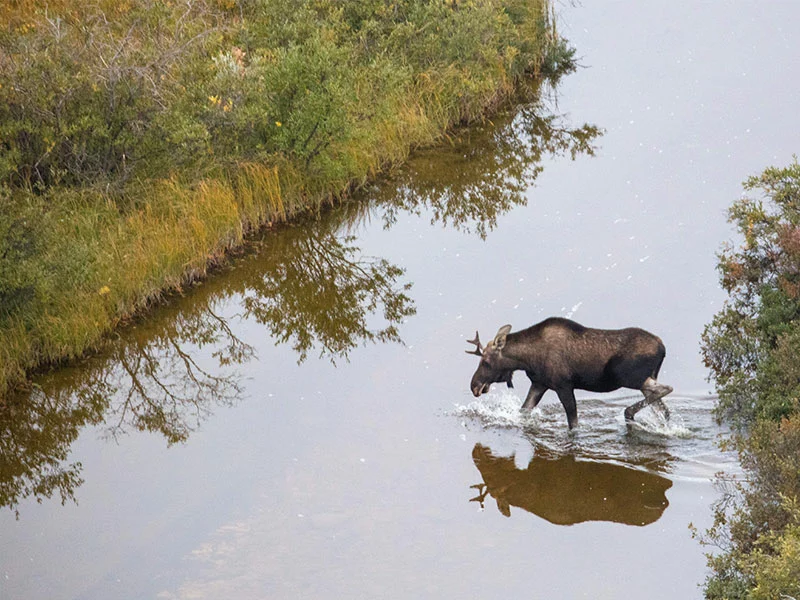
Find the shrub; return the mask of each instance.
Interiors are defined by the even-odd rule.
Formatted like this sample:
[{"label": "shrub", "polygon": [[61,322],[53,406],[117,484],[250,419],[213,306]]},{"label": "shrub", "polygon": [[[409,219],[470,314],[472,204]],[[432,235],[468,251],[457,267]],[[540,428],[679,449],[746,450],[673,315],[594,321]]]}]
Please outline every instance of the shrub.
[{"label": "shrub", "polygon": [[730,419],[736,427],[733,440],[747,474],[747,481],[736,486],[717,507],[715,525],[706,534],[704,542],[718,546],[724,551],[708,558],[713,571],[706,584],[707,598],[788,598],[800,596],[800,406],[800,361],[797,350],[800,345],[800,165],[796,162],[783,169],[771,168],[744,183],[748,192],[761,192],[758,198],[745,197],[733,205],[729,213],[744,241],[740,247],[726,246],[718,260],[723,284],[730,298],[703,334],[703,353],[719,392],[718,416]]}]

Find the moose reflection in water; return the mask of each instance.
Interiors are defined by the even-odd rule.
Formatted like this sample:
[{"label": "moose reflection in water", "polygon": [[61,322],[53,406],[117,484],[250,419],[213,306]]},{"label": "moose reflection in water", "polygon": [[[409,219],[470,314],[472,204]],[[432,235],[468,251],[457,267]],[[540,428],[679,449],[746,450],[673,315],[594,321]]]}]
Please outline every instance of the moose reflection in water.
[{"label": "moose reflection in water", "polygon": [[642,471],[612,463],[578,459],[570,454],[558,456],[544,453],[539,447],[525,469],[518,469],[514,457],[495,456],[489,448],[479,443],[472,450],[473,460],[484,482],[471,486],[479,491],[479,496],[470,499],[483,505],[488,494],[495,499],[498,510],[508,518],[511,514],[511,506],[515,506],[557,525],[569,525],[589,521],[607,521],[630,525],[643,526],[657,521],[669,504],[665,492],[673,485],[669,479],[650,472]]}]

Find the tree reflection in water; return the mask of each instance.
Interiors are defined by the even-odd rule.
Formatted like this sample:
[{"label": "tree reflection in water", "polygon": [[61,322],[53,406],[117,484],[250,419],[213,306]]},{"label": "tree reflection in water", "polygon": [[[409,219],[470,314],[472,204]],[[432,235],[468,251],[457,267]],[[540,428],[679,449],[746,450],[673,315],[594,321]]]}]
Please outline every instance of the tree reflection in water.
[{"label": "tree reflection in water", "polygon": [[[242,394],[238,373],[231,370],[230,366],[249,361],[254,355],[254,350],[235,335],[228,321],[217,314],[214,307],[220,300],[206,298],[202,303],[186,303],[188,310],[177,311],[173,319],[152,331],[146,330],[143,335],[132,335],[120,340],[94,378],[78,387],[76,393],[81,396],[87,389],[103,389],[105,397],[110,398],[104,421],[107,433],[115,437],[130,428],[161,433],[170,445],[187,440],[190,434],[211,411],[213,405],[232,405]],[[203,347],[211,347],[211,355],[218,363],[220,371],[202,365],[198,357]]]},{"label": "tree reflection in water", "polygon": [[[329,359],[346,358],[353,347],[370,342],[399,341],[398,324],[416,311],[407,293],[410,283],[399,283],[404,271],[384,259],[361,256],[351,236],[339,233],[360,217],[351,208],[335,212],[320,220],[269,233],[257,251],[223,277],[213,279],[183,298],[178,298],[112,339],[101,355],[42,377],[29,394],[8,399],[0,408],[0,503],[15,510],[23,498],[32,496],[39,500],[59,495],[63,503],[74,496],[74,489],[82,483],[79,463],[66,464],[69,448],[83,427],[98,424],[106,435],[115,438],[130,430],[157,432],[170,444],[184,442],[216,406],[235,404],[244,394],[235,367],[254,358],[254,349],[236,335],[235,321],[251,317],[266,327],[277,341],[290,343],[302,362],[313,347]],[[243,314],[235,319],[224,318],[220,312],[235,294],[242,298]],[[375,313],[381,311],[385,322],[384,327],[372,327]]]},{"label": "tree reflection in water", "polygon": [[[235,336],[226,320],[216,314],[214,305],[221,301],[199,293],[193,302],[180,307],[165,307],[166,316],[130,327],[108,343],[103,354],[39,378],[29,393],[9,398],[0,405],[0,504],[16,510],[21,500],[30,495],[40,501],[58,495],[63,503],[74,498],[74,489],[82,483],[80,463],[66,464],[69,448],[86,425],[101,425],[106,435],[116,437],[130,429],[161,433],[170,445],[185,440],[215,405],[231,405],[242,394],[237,375],[228,368],[250,359],[254,350]],[[219,364],[220,374],[202,365],[196,356],[205,345],[213,347],[211,354]]]},{"label": "tree reflection in water", "polygon": [[[557,115],[543,114],[543,104],[536,100],[514,111],[515,116],[493,127],[490,123],[463,131],[451,148],[424,151],[408,163],[396,178],[314,220],[268,232],[224,277],[213,277],[184,297],[175,298],[141,321],[122,330],[99,355],[39,378],[29,393],[0,402],[0,504],[15,510],[28,496],[40,501],[55,496],[66,502],[82,482],[80,463],[68,463],[69,448],[84,427],[97,426],[114,439],[131,430],[158,432],[170,444],[184,442],[215,407],[235,404],[244,394],[235,368],[254,357],[254,349],[236,336],[237,320],[248,317],[263,325],[277,342],[289,344],[303,362],[313,350],[329,360],[347,359],[352,348],[369,343],[400,342],[399,324],[416,312],[402,268],[382,258],[363,256],[351,232],[378,210],[389,227],[401,211],[416,214],[429,211],[434,221],[485,236],[504,212],[525,202],[524,193],[542,170],[541,161],[546,155],[593,153],[592,143],[601,131],[590,125],[570,130]],[[223,315],[235,295],[242,314],[234,319]],[[375,327],[376,314],[384,321]]]},{"label": "tree reflection in water", "polygon": [[[372,342],[400,342],[398,324],[415,313],[414,303],[406,293],[412,285],[397,283],[405,271],[384,259],[359,256],[359,249],[352,245],[354,238],[350,236],[338,237],[331,232],[320,232],[317,226],[309,230],[296,228],[286,231],[272,243],[261,264],[264,273],[247,287],[243,302],[246,316],[251,316],[268,328],[273,338],[280,343],[289,343],[297,353],[299,362],[304,361],[312,348],[317,347],[320,355],[332,359],[345,358],[356,345]],[[371,315],[381,311],[386,326],[376,329],[370,327]]]},{"label": "tree reflection in water", "polygon": [[34,389],[26,398],[13,398],[0,404],[0,506],[6,506],[16,512],[21,501],[28,497],[34,497],[38,501],[55,496],[60,497],[62,504],[74,497],[74,489],[83,483],[80,463],[67,463],[70,446],[76,440],[81,429],[85,426],[101,422],[107,404],[101,396],[86,400],[67,394],[48,395],[39,389]]},{"label": "tree reflection in water", "polygon": [[419,151],[395,177],[391,186],[383,186],[376,195],[375,204],[383,213],[387,228],[395,223],[400,213],[429,214],[432,224],[437,222],[469,232],[473,231],[483,238],[496,226],[498,217],[517,206],[526,204],[526,190],[530,189],[544,168],[544,158],[569,155],[573,160],[580,155],[594,156],[594,142],[603,133],[599,127],[587,124],[573,129],[562,115],[554,114],[546,107],[554,101],[543,98],[537,87],[526,91],[526,103],[491,121],[465,129],[446,146]]}]

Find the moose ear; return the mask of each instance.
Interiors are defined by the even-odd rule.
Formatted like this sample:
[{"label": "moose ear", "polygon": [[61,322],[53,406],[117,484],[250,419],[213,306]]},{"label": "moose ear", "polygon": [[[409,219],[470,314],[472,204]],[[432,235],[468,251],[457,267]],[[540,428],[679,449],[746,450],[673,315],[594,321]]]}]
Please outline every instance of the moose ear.
[{"label": "moose ear", "polygon": [[510,325],[505,325],[499,329],[492,343],[495,349],[500,350],[503,348],[506,342],[506,338],[508,334],[511,330],[512,326]]}]

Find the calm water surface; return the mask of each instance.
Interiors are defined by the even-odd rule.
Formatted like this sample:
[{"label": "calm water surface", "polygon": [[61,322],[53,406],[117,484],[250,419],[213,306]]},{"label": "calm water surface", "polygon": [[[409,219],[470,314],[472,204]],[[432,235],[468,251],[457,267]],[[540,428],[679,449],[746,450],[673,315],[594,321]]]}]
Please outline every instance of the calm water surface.
[{"label": "calm water surface", "polygon": [[[247,598],[492,598],[514,595],[529,598],[696,598],[705,573],[703,550],[691,537],[687,525],[708,526],[715,471],[738,472],[734,459],[717,451],[709,384],[697,351],[700,332],[724,299],[714,270],[715,252],[730,235],[724,208],[740,194],[740,181],[770,164],[785,165],[798,150],[800,76],[795,3],[617,3],[562,8],[562,31],[576,47],[585,67],[494,122],[462,132],[450,147],[421,152],[402,170],[321,219],[265,234],[233,266],[120,333],[104,354],[37,380],[33,394],[0,409],[0,440],[3,450],[0,526],[0,599]],[[476,328],[487,340],[504,322],[520,329],[553,314],[601,327],[641,326],[660,335],[669,350],[660,379],[674,386],[670,424],[643,410],[639,427],[626,429],[621,410],[635,399],[629,392],[579,396],[580,429],[569,434],[561,405],[550,392],[530,417],[517,412],[527,388],[522,376],[513,391],[496,386],[478,401],[467,390],[476,359],[463,353]]]}]

